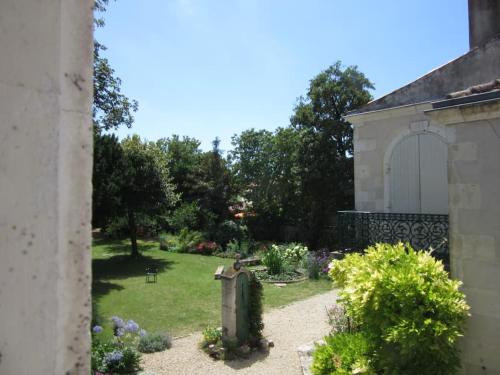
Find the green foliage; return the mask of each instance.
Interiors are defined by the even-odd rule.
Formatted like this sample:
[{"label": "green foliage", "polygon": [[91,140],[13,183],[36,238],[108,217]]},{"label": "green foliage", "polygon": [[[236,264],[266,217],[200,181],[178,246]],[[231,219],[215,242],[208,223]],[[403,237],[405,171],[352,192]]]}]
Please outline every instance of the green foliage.
[{"label": "green foliage", "polygon": [[[130,128],[134,120],[132,113],[137,111],[138,107],[137,101],[131,100],[121,93],[121,79],[116,76],[107,59],[101,56],[102,52],[108,48],[94,40],[94,54],[93,91],[94,97],[92,110],[94,127],[96,131],[116,129],[120,126],[124,125]],[[104,27],[104,18],[98,17],[98,13],[104,13],[110,0],[96,0],[94,3],[94,23],[96,27]]]},{"label": "green foliage", "polygon": [[102,134],[94,131],[93,172],[92,182],[93,186],[92,207],[92,223],[94,227],[102,228],[109,225],[110,218],[115,218],[118,214],[122,203],[121,199],[122,173],[124,165],[123,151],[117,137],[111,134]]},{"label": "green foliage", "polygon": [[308,277],[315,280],[319,279],[321,268],[320,264],[317,257],[313,254],[309,254],[306,259],[306,266]]},{"label": "green foliage", "polygon": [[313,375],[347,375],[356,374],[375,375],[375,373],[370,367],[366,354],[368,350],[368,343],[365,338],[361,333],[339,333],[325,338],[326,344],[316,346],[313,356],[313,363],[311,367]]},{"label": "green foliage", "polygon": [[259,340],[263,337],[262,332],[264,328],[263,317],[262,319],[263,311],[263,287],[261,283],[253,273],[252,273],[249,280],[249,303],[248,307],[249,327],[249,340],[251,345],[256,346]]},{"label": "green foliage", "polygon": [[[121,350],[118,350],[108,354],[107,359],[105,356],[106,367],[103,369],[105,373],[120,374],[132,374],[136,373],[141,369],[140,365],[141,355],[136,350],[126,347]],[[122,353],[122,356],[120,360],[112,360],[112,354]]]},{"label": "green foliage", "polygon": [[450,279],[441,262],[436,260],[427,252],[417,252],[409,246],[400,243],[396,245],[382,244],[367,248],[365,255],[353,254],[340,261],[333,261],[330,274],[336,285],[342,288],[340,302],[345,307],[347,314],[359,324],[369,343],[374,367],[378,371],[388,374],[431,374],[441,375],[455,374],[460,365],[457,341],[463,332],[468,310],[463,293],[459,291],[460,282]]},{"label": "green foliage", "polygon": [[166,349],[170,349],[172,345],[172,340],[170,336],[162,333],[154,333],[150,334],[148,333],[140,338],[137,348],[139,352],[144,353],[151,353],[164,351]]},{"label": "green foliage", "polygon": [[344,333],[351,333],[359,331],[359,327],[346,313],[345,308],[339,305],[335,305],[327,310],[328,322],[331,327],[331,334]]},{"label": "green foliage", "polygon": [[161,250],[168,250],[169,246],[169,234],[165,233],[161,233],[159,236],[159,246]]},{"label": "green foliage", "polygon": [[291,244],[277,245],[273,245],[271,246],[276,247],[282,256],[284,262],[296,266],[302,266],[309,252],[307,247],[301,244],[297,243],[289,243]]},{"label": "green foliage", "polygon": [[264,253],[261,259],[262,263],[267,267],[268,274],[275,275],[282,273],[283,269],[283,262],[284,264],[283,258],[278,248],[273,245],[266,251]]},{"label": "green foliage", "polygon": [[191,229],[197,229],[200,215],[200,209],[199,205],[195,202],[187,203],[183,202],[180,206],[173,211],[168,219],[169,226],[176,231],[179,231],[184,228]]},{"label": "green foliage", "polygon": [[152,216],[160,214],[175,204],[179,197],[174,191],[174,186],[171,184],[166,157],[162,151],[155,143],[142,141],[139,136],[135,135],[134,136],[125,138],[121,143],[124,156],[123,183],[121,187],[122,207],[122,211],[127,215],[132,245],[132,255],[138,255],[136,242],[137,228],[137,215]]},{"label": "green foliage", "polygon": [[328,223],[330,213],[346,208],[351,208],[353,203],[353,133],[351,124],[345,120],[344,114],[368,102],[372,98],[368,90],[373,88],[371,82],[353,66],[343,69],[341,62],[337,62],[312,79],[306,97],[300,97],[290,123],[299,134],[300,139],[298,151],[297,172],[300,177],[301,198],[299,204],[307,208],[303,213],[303,227],[306,231],[308,243],[314,248],[321,245],[322,230]]},{"label": "green foliage", "polygon": [[196,231],[192,231],[184,227],[177,235],[168,235],[165,237],[166,241],[167,250],[175,252],[182,253],[195,252],[196,247],[199,243],[203,241],[203,233]]},{"label": "green foliage", "polygon": [[220,340],[222,339],[222,331],[218,328],[210,326],[208,326],[203,330],[203,334],[204,342],[206,345],[215,344]]},{"label": "green foliage", "polygon": [[219,243],[225,245],[231,241],[235,241],[239,242],[247,237],[247,230],[246,226],[236,221],[232,220],[226,220],[219,224],[214,234],[214,240]]}]

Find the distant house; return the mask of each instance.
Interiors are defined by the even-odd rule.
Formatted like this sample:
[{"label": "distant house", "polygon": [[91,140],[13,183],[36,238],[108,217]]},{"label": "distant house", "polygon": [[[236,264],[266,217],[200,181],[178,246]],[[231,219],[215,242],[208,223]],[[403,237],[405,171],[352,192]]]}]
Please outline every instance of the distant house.
[{"label": "distant house", "polygon": [[354,126],[355,211],[340,213],[338,226],[344,226],[347,241],[356,242],[394,241],[400,239],[411,242],[418,247],[448,247],[440,241],[448,236],[452,277],[462,279],[472,314],[463,348],[464,374],[500,374],[500,0],[469,0],[470,51],[454,60],[349,114],[347,118]]}]

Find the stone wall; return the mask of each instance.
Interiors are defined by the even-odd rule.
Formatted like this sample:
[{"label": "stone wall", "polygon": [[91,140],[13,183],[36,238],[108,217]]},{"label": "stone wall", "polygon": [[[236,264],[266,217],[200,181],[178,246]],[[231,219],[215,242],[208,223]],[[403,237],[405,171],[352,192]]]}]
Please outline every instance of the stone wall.
[{"label": "stone wall", "polygon": [[471,316],[468,321],[467,331],[462,343],[464,374],[500,375],[500,204],[500,101],[495,103],[482,103],[444,109],[429,112],[429,116],[445,125],[454,132],[454,140],[449,145],[448,157],[450,240],[450,256],[452,276],[463,282],[463,289],[471,309]]},{"label": "stone wall", "polygon": [[1,0],[0,5],[0,44],[2,48],[0,70],[0,316],[0,373],[21,375],[44,374],[89,374],[89,330],[91,309],[90,296],[91,277],[90,273],[92,137],[91,120],[92,86],[92,0]]},{"label": "stone wall", "polygon": [[389,205],[389,160],[394,146],[405,137],[414,134],[425,132],[432,132],[446,139],[448,135],[444,126],[431,124],[424,112],[432,107],[430,103],[427,103],[361,114],[347,117],[354,124],[354,160],[355,182],[355,209],[361,211],[391,212]]}]

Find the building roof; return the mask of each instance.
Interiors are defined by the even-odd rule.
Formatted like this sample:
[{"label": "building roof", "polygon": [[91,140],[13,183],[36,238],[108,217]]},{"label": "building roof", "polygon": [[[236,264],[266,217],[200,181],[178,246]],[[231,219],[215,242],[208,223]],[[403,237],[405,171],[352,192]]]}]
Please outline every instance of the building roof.
[{"label": "building roof", "polygon": [[357,110],[350,112],[349,115],[354,115],[373,111],[438,100],[444,98],[450,93],[462,91],[464,87],[475,87],[479,86],[483,83],[500,77],[500,37],[495,37],[489,42],[482,46],[474,48],[456,59],[435,69],[412,82],[388,94],[374,100]]}]

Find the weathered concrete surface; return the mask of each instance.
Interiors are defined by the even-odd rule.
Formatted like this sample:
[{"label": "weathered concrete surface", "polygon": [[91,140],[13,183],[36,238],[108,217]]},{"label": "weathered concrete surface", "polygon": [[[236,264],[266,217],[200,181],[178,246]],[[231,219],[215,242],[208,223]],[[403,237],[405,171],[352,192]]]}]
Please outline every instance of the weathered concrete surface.
[{"label": "weathered concrete surface", "polygon": [[500,0],[468,0],[469,24],[469,44],[471,49],[483,45],[496,35],[500,34]]},{"label": "weathered concrete surface", "polygon": [[449,144],[448,162],[450,225],[450,258],[452,276],[463,281],[463,290],[471,307],[471,315],[462,345],[463,354],[462,359],[465,374],[500,374],[500,201],[499,196],[500,186],[500,100],[495,103],[476,103],[465,106],[448,108],[427,112],[432,119],[454,129],[455,140]]},{"label": "weathered concrete surface", "polygon": [[89,374],[90,267],[90,235],[92,147],[91,111],[92,89],[92,0],[1,0],[0,5],[0,43],[2,54],[0,69],[0,294],[0,373],[21,375],[44,374]]}]

